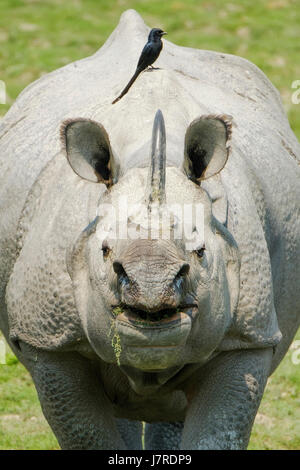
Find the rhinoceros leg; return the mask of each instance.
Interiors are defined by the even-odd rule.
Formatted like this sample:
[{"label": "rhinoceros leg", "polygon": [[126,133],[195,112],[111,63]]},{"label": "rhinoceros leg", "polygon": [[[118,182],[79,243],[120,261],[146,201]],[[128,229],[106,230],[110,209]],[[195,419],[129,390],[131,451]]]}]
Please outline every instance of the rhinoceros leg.
[{"label": "rhinoceros leg", "polygon": [[125,419],[117,419],[117,427],[128,449],[133,450],[142,450],[142,422],[136,421],[132,421]]},{"label": "rhinoceros leg", "polygon": [[157,423],[151,423],[153,424],[146,423],[145,430],[145,449],[150,450],[173,450],[180,449],[180,445],[183,427],[183,423],[179,422],[170,423],[166,422],[159,422]]},{"label": "rhinoceros leg", "polygon": [[60,445],[63,449],[111,449],[116,450],[127,448],[117,428],[116,421],[113,417],[111,406],[102,388],[98,370],[92,363],[76,353],[47,353],[39,351],[31,364],[30,369],[39,397],[44,414],[57,438]]},{"label": "rhinoceros leg", "polygon": [[209,363],[197,378],[197,384],[192,385],[187,393],[190,397],[190,402],[187,413],[182,439],[181,449],[189,450],[196,449],[246,449],[248,444],[252,426],[264,389],[270,370],[273,352],[271,348],[263,350],[234,351],[223,353]]}]

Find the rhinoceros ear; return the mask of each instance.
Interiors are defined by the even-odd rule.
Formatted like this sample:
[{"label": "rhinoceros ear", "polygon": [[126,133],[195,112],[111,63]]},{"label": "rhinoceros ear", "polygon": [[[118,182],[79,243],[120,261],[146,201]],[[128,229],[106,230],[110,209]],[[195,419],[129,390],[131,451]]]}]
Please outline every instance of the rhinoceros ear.
[{"label": "rhinoceros ear", "polygon": [[107,133],[102,125],[94,121],[80,118],[75,120],[68,120],[63,123],[61,127],[61,139],[69,162],[74,172],[84,179],[93,182],[100,182],[109,186],[113,183],[116,176],[116,168],[109,140]]},{"label": "rhinoceros ear", "polygon": [[185,146],[184,169],[188,176],[193,180],[199,182],[217,174],[222,170],[225,165],[229,155],[230,147],[231,129],[232,125],[230,116],[222,115],[209,115],[199,117],[190,124],[186,132],[185,139]]}]

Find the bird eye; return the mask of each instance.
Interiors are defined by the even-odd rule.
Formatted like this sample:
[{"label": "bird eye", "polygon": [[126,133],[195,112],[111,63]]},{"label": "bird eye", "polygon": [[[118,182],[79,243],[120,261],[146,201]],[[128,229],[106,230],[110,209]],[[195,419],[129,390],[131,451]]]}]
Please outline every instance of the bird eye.
[{"label": "bird eye", "polygon": [[102,244],[102,249],[103,257],[106,258],[107,258],[111,250],[110,249],[106,240],[104,240]]},{"label": "bird eye", "polygon": [[205,245],[202,246],[202,247],[195,250],[195,252],[199,258],[202,258],[204,254],[205,249]]}]

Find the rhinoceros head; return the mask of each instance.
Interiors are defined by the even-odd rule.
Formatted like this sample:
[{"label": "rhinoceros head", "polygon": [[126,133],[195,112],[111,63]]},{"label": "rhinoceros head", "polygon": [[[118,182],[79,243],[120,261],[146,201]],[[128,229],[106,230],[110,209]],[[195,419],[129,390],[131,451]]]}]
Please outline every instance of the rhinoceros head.
[{"label": "rhinoceros head", "polygon": [[239,272],[238,256],[234,241],[224,226],[213,216],[211,199],[201,185],[201,181],[218,173],[225,165],[229,150],[230,124],[223,116],[203,116],[193,121],[186,131],[182,168],[166,165],[166,155],[168,151],[163,114],[157,111],[154,122],[148,167],[136,167],[122,173],[114,157],[107,132],[99,123],[83,119],[65,122],[62,128],[67,157],[76,174],[91,181],[103,183],[108,187],[99,200],[97,217],[80,235],[68,254],[68,267],[73,283],[77,305],[84,330],[93,349],[106,362],[117,362],[129,378],[136,392],[145,386],[139,382],[140,374],[149,373],[155,375],[157,385],[164,383],[185,365],[206,361],[217,349],[231,320],[238,298]]}]

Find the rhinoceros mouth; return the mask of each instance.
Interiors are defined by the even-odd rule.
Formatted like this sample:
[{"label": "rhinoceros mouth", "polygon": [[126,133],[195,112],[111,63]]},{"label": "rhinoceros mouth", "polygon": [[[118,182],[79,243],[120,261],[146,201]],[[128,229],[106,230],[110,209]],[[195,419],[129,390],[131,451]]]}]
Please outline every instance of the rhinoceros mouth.
[{"label": "rhinoceros mouth", "polygon": [[192,329],[193,316],[197,314],[198,308],[191,306],[185,306],[177,308],[162,309],[155,312],[147,312],[136,309],[122,306],[122,309],[113,309],[114,317],[113,325],[115,331],[119,338],[119,342],[122,346],[123,355],[120,360],[122,365],[134,367],[136,369],[147,371],[150,370],[164,370],[182,364],[182,359],[185,353],[185,346]]},{"label": "rhinoceros mouth", "polygon": [[167,308],[159,310],[154,312],[150,312],[138,309],[132,307],[124,306],[113,309],[113,313],[114,317],[121,321],[126,321],[136,326],[142,327],[169,326],[170,323],[179,323],[184,317],[188,316],[193,319],[198,309],[197,305],[185,305],[175,308]]}]

